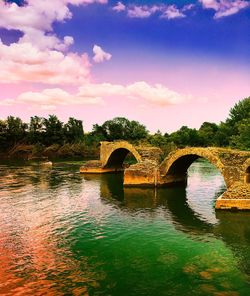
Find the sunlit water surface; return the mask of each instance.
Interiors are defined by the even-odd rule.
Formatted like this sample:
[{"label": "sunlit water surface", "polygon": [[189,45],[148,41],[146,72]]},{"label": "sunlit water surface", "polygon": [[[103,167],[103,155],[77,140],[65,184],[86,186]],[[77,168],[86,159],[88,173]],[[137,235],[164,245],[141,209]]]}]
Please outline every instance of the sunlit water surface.
[{"label": "sunlit water surface", "polygon": [[122,188],[122,175],[83,176],[78,173],[80,163],[55,163],[52,169],[42,167],[4,164],[0,165],[0,295],[115,295],[119,296],[142,295],[210,295],[219,296],[250,295],[250,213],[214,212],[215,199],[226,189],[223,180],[218,171],[207,162],[196,162],[189,168],[189,180],[187,188],[142,189]]}]

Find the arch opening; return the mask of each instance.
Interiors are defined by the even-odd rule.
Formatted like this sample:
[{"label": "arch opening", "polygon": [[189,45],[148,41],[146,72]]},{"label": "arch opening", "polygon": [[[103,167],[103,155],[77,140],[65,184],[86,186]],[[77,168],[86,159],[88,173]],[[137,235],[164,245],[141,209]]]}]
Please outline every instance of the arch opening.
[{"label": "arch opening", "polygon": [[246,169],[245,176],[245,183],[250,184],[250,166]]},{"label": "arch opening", "polygon": [[105,166],[105,168],[109,168],[122,169],[130,165],[130,164],[138,162],[135,155],[129,150],[125,148],[118,148],[111,153]]},{"label": "arch opening", "polygon": [[209,163],[218,170],[218,171],[223,178],[225,185],[226,183],[225,178],[220,168],[212,161],[207,157],[196,154],[188,154],[181,156],[174,161],[173,162],[168,169],[166,175],[166,177],[170,177],[173,182],[174,183],[178,183],[182,184],[187,185],[188,177],[188,171],[191,165],[197,161],[199,160],[203,160]]},{"label": "arch opening", "polygon": [[173,162],[168,171],[167,174],[173,175],[186,174],[188,169],[194,161],[195,162],[198,158],[199,160],[200,156],[193,154],[189,154],[191,155],[185,155],[178,158],[178,159]]}]

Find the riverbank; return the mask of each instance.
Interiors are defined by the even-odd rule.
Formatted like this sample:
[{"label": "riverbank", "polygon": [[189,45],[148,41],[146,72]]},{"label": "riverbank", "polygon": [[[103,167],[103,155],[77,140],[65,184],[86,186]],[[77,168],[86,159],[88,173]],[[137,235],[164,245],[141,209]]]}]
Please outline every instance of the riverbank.
[{"label": "riverbank", "polygon": [[66,144],[62,145],[54,144],[47,147],[40,145],[26,145],[20,144],[16,145],[10,149],[0,152],[0,160],[23,160],[25,161],[33,158],[42,157],[46,157],[51,160],[56,159],[84,159],[89,158],[94,159],[99,157],[99,147],[92,146],[92,147],[86,145],[82,143],[77,144]]}]

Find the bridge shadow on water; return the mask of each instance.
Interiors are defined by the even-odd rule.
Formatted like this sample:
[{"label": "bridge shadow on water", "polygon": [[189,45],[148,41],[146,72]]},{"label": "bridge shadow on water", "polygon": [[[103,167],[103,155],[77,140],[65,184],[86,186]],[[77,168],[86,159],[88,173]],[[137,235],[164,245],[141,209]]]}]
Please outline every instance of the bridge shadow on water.
[{"label": "bridge shadow on water", "polygon": [[[192,208],[188,199],[187,188],[180,186],[165,188],[123,188],[123,174],[122,174],[90,175],[83,177],[89,180],[95,180],[100,182],[100,189],[101,201],[106,204],[117,207],[121,210],[129,213],[135,215],[142,212],[152,218],[157,215],[161,211],[166,219],[172,223],[177,231],[183,232],[195,239],[203,235],[210,236],[223,241],[232,251],[243,271],[248,276],[250,284],[250,256],[249,252],[250,238],[250,212],[245,212],[215,211],[212,205],[208,211],[210,211],[208,216],[214,219],[206,219]],[[218,188],[215,194],[212,198],[214,200],[223,192],[223,188]]]}]

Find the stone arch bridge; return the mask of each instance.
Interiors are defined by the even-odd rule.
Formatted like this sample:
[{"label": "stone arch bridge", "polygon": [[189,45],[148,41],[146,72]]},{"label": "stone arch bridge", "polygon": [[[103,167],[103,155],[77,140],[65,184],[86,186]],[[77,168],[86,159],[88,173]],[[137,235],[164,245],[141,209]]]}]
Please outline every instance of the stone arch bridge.
[{"label": "stone arch bridge", "polygon": [[[96,161],[90,161],[84,164],[79,171],[82,173],[107,173],[111,172],[124,171],[124,186],[152,186],[156,187],[163,186],[168,186],[176,184],[182,184],[186,185],[188,176],[187,172],[190,165],[199,158],[205,158],[218,169],[223,177],[228,190],[220,197],[216,200],[216,208],[221,209],[250,209],[250,152],[229,149],[212,147],[207,148],[189,147],[173,151],[164,159],[161,149],[155,147],[135,146],[125,141],[118,141],[116,142],[101,142],[100,149],[100,160]],[[124,165],[124,161],[128,155],[132,155],[135,159],[137,163],[129,166]]]}]

